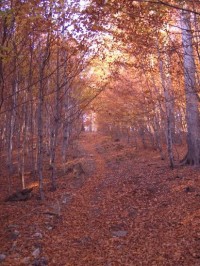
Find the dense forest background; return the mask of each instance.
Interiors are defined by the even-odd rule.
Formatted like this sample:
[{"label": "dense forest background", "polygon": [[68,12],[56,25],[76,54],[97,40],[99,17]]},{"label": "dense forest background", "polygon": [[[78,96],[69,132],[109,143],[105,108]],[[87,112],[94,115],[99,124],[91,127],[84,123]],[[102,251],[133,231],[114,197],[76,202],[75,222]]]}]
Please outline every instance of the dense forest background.
[{"label": "dense forest background", "polygon": [[62,165],[63,173],[68,159],[67,154],[68,149],[83,130],[97,130],[113,136],[116,139],[126,139],[132,146],[145,148],[152,147],[158,151],[163,160],[166,156],[172,169],[177,161],[176,147],[180,145],[187,145],[187,152],[184,158],[179,158],[182,164],[199,165],[200,160],[199,100],[200,76],[200,2],[191,0],[149,1],[107,0],[97,1],[49,0],[2,0],[0,5],[0,161],[2,169],[8,173],[8,190],[12,191],[12,177],[17,173],[21,180],[22,189],[26,187],[26,173],[31,172],[34,180],[39,180],[40,198],[44,199],[43,186],[43,161],[48,158],[52,190],[56,189],[57,166]]}]

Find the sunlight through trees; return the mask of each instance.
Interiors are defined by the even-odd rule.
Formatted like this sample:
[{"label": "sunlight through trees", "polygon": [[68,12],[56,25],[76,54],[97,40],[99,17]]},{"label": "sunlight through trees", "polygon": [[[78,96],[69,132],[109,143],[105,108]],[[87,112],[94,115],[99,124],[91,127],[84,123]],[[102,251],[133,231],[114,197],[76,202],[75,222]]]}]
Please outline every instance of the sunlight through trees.
[{"label": "sunlight through trees", "polygon": [[33,180],[39,180],[40,198],[44,199],[44,161],[49,161],[51,189],[56,190],[57,164],[61,159],[64,173],[67,160],[67,149],[84,128],[85,117],[95,115],[95,125],[90,125],[94,128],[118,138],[126,139],[134,146],[152,147],[158,150],[162,159],[167,158],[172,169],[177,162],[174,156],[177,145],[187,145],[188,151],[181,164],[200,165],[199,109],[199,90],[200,80],[199,76],[200,60],[199,50],[200,8],[198,1],[135,1],[119,0],[101,1],[97,0],[79,1],[68,0],[26,1],[16,1],[5,0],[0,2],[0,134],[1,164],[5,167],[8,174],[8,190],[12,191],[12,178],[17,172],[21,180],[21,185],[24,189],[30,181],[26,179],[26,173],[31,171]]}]

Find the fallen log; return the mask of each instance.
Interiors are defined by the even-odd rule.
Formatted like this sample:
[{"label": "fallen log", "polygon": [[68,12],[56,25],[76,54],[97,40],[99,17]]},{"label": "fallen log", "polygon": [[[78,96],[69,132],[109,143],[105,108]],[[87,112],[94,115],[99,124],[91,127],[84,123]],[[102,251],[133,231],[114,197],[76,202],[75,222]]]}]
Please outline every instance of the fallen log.
[{"label": "fallen log", "polygon": [[5,199],[6,203],[8,201],[25,201],[31,198],[31,193],[33,189],[34,188],[27,188],[25,189],[24,189],[20,191],[18,191],[9,196]]}]

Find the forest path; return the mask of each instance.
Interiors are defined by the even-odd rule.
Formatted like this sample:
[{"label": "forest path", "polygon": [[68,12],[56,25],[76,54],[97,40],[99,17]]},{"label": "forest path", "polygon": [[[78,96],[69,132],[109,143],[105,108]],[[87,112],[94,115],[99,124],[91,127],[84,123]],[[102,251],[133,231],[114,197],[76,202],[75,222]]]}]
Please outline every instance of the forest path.
[{"label": "forest path", "polygon": [[[199,242],[192,236],[189,221],[189,214],[197,210],[200,204],[193,201],[195,196],[184,192],[189,182],[177,177],[177,172],[170,171],[166,162],[160,161],[158,153],[154,151],[138,152],[128,145],[99,134],[91,133],[86,133],[80,138],[79,145],[85,152],[85,158],[92,155],[96,165],[95,173],[86,180],[84,185],[75,193],[74,200],[63,216],[62,225],[58,226],[51,238],[52,242],[51,249],[58,247],[53,259],[50,265],[89,266],[100,265],[105,266],[130,265],[134,266],[141,265],[199,265],[200,261],[198,257],[200,250]],[[188,196],[193,198],[192,202],[188,204]]]},{"label": "forest path", "polygon": [[[200,232],[199,228],[200,220],[200,183],[199,172],[192,168],[180,168],[171,172],[166,161],[161,161],[157,152],[152,150],[137,151],[132,145],[119,141],[115,141],[109,137],[94,133],[83,133],[76,144],[78,159],[85,164],[85,174],[77,177],[64,176],[58,180],[58,190],[54,192],[46,192],[46,203],[40,205],[36,199],[25,203],[4,203],[2,211],[7,212],[5,219],[9,220],[9,231],[5,234],[4,239],[7,258],[2,264],[6,266],[10,265],[67,266],[125,266],[154,265],[159,266],[200,265]],[[53,203],[53,211],[55,215],[45,214],[50,201]],[[13,238],[8,240],[8,236]]]}]

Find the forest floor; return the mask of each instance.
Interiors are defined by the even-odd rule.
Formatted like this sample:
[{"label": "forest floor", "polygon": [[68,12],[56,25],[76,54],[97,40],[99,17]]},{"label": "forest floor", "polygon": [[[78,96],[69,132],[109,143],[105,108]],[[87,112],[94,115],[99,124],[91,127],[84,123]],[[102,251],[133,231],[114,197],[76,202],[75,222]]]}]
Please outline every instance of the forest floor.
[{"label": "forest floor", "polygon": [[177,266],[183,265],[188,266],[200,266],[200,170],[192,167],[178,167],[174,170],[170,169],[166,161],[161,160],[157,151],[149,150],[137,150],[122,142],[94,133],[84,133],[77,143],[77,159],[83,164],[83,172],[75,176],[69,173],[58,178],[58,188],[55,192],[48,191],[48,185],[45,192],[46,198],[44,202],[38,201],[38,188],[34,187],[32,199],[24,202],[5,202],[5,190],[0,189],[0,264],[4,265],[67,266],[137,266],[141,265],[156,266],[168,265]]}]

